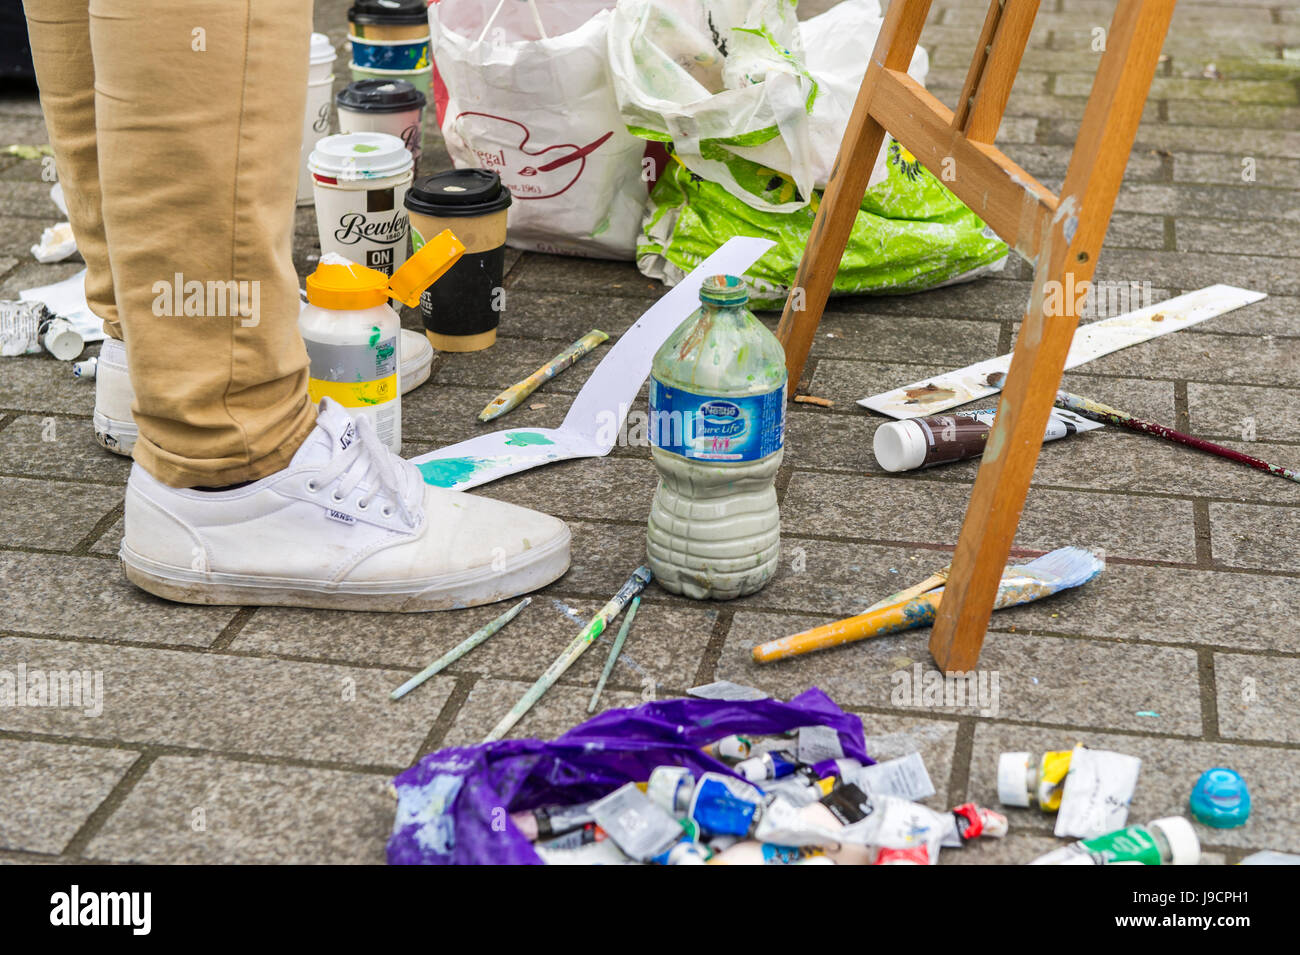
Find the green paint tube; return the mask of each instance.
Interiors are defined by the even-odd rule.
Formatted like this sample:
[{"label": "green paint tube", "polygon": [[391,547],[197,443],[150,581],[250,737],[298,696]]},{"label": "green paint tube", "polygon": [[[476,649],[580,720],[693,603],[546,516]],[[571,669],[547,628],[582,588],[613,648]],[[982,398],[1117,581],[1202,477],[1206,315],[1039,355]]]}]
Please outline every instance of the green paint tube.
[{"label": "green paint tube", "polygon": [[1032,865],[1105,865],[1128,864],[1159,865],[1196,865],[1200,858],[1199,841],[1191,824],[1183,817],[1168,817],[1152,821],[1146,826],[1132,826],[1062,847],[1033,860]]}]

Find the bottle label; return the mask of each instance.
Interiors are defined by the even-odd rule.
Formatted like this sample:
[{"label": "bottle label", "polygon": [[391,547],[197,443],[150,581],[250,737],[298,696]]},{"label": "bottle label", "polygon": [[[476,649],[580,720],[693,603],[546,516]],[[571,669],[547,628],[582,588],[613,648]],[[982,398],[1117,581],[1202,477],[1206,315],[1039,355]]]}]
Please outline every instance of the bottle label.
[{"label": "bottle label", "polygon": [[664,384],[652,376],[650,382],[649,405],[650,412],[649,429],[652,446],[690,459],[735,462],[760,460],[780,450],[783,444],[786,386],[764,394],[740,397],[719,397],[703,395]]},{"label": "bottle label", "polygon": [[376,327],[370,344],[337,345],[311,341],[307,343],[311,366],[308,383],[310,400],[317,403],[324,397],[330,397],[346,408],[371,407],[394,400],[398,396],[397,373],[398,358],[396,337],[381,339]]}]

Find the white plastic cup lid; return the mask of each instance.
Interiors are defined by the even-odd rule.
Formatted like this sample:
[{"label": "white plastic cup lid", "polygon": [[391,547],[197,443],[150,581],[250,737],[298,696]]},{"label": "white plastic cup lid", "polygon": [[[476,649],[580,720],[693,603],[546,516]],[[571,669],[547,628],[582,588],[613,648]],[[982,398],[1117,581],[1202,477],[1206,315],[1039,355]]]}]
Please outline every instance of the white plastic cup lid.
[{"label": "white plastic cup lid", "polygon": [[998,800],[1004,805],[1019,807],[1030,807],[1030,796],[1027,777],[1031,759],[1031,754],[1027,752],[1011,752],[1000,754],[997,773]]},{"label": "white plastic cup lid", "polygon": [[1149,826],[1159,829],[1163,833],[1170,847],[1171,853],[1171,865],[1195,865],[1199,863],[1201,851],[1198,837],[1191,823],[1180,815],[1153,820]]},{"label": "white plastic cup lid", "polygon": [[337,58],[337,52],[325,34],[317,33],[311,33],[310,64],[317,65],[331,62]]},{"label": "white plastic cup lid", "polygon": [[900,472],[918,468],[923,464],[928,445],[922,427],[914,421],[907,420],[886,423],[877,428],[873,441],[873,450],[879,466],[889,472]]},{"label": "white plastic cup lid", "polygon": [[327,136],[318,141],[308,160],[308,170],[314,175],[346,182],[360,182],[400,175],[413,169],[413,159],[402,139],[389,134],[370,132],[357,132]]},{"label": "white plastic cup lid", "polygon": [[84,341],[81,335],[64,319],[55,319],[48,327],[43,337],[43,343],[46,349],[57,359],[67,361],[77,358],[81,353],[84,347]]}]

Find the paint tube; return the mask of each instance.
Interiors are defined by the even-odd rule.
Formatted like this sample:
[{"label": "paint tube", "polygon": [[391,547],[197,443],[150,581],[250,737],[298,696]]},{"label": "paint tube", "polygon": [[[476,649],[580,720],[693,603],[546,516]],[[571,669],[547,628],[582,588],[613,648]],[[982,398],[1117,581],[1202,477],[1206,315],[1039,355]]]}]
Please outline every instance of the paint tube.
[{"label": "paint tube", "polygon": [[95,379],[97,372],[98,358],[93,356],[85,360],[73,363],[72,368],[74,378],[83,379]]},{"label": "paint tube", "polygon": [[689,809],[695,782],[690,770],[677,766],[660,766],[653,770],[647,785],[646,792],[649,798],[676,817],[684,817]]},{"label": "paint tube", "polygon": [[607,834],[601,827],[594,823],[588,823],[578,828],[538,844],[538,848],[544,848],[554,850],[575,849],[585,845],[603,841],[607,838]]},{"label": "paint tube", "polygon": [[1162,865],[1196,865],[1200,859],[1200,844],[1192,825],[1183,817],[1167,817],[1153,821],[1144,827],[1133,826],[1071,844],[1052,851],[1032,861],[1030,865],[1104,865],[1127,864]]},{"label": "paint tube", "polygon": [[593,822],[594,818],[591,811],[592,803],[561,807],[544,807],[511,813],[510,818],[523,835],[531,841],[535,842],[560,836]]},{"label": "paint tube", "polygon": [[54,318],[42,303],[22,301],[0,301],[0,356],[8,357],[36,353],[41,350],[41,339],[44,327]]},{"label": "paint tube", "polygon": [[752,742],[747,738],[737,735],[731,735],[702,747],[703,752],[711,757],[730,764],[739,762],[749,757],[752,747]]},{"label": "paint tube", "polygon": [[1141,764],[1140,758],[1124,754],[1075,746],[1064,785],[1054,832],[1057,837],[1089,838],[1120,829],[1126,825],[1129,806],[1135,791]]},{"label": "paint tube", "polygon": [[919,801],[935,794],[934,787],[919,753],[913,752],[902,757],[869,766],[862,766],[843,775],[844,781],[855,785],[867,794],[893,796],[911,801]]},{"label": "paint tube", "polygon": [[967,803],[954,808],[951,814],[954,820],[953,835],[957,841],[943,840],[942,846],[960,846],[979,837],[1004,838],[1009,830],[1009,824],[1006,816],[973,803]]},{"label": "paint tube", "polygon": [[1036,803],[1044,812],[1056,812],[1060,806],[1065,778],[1069,769],[1072,751],[1049,751],[1036,760],[1027,752],[1002,753],[999,759],[997,774],[998,797],[1003,806],[1030,807]]},{"label": "paint tube", "polygon": [[[873,441],[873,450],[879,466],[889,472],[900,472],[964,460],[982,456],[997,409],[983,409],[886,423],[877,428]],[[1048,420],[1044,441],[1049,441],[1096,429],[1100,424],[1069,411],[1054,408]]]},{"label": "paint tube", "polygon": [[622,852],[612,840],[607,839],[600,842],[588,844],[576,849],[565,849],[555,850],[538,847],[536,851],[547,865],[625,865],[632,864],[632,860]]},{"label": "paint tube", "polygon": [[707,850],[689,838],[684,838],[670,846],[668,850],[654,857],[650,861],[656,864],[665,865],[702,865],[706,864],[708,856]]},{"label": "paint tube", "polygon": [[734,767],[736,772],[752,782],[781,779],[794,773],[801,765],[792,753],[785,751],[771,751],[742,761]]},{"label": "paint tube", "polygon": [[746,781],[717,773],[705,773],[700,778],[692,795],[688,815],[706,835],[730,835],[742,837],[750,835],[758,820],[764,799],[763,792]]},{"label": "paint tube", "polygon": [[636,783],[628,783],[593,804],[592,813],[597,823],[627,856],[635,860],[646,862],[666,855],[683,838],[683,827],[673,816],[643,793]]},{"label": "paint tube", "polygon": [[719,853],[709,860],[709,864],[718,865],[788,865],[811,864],[834,864],[821,848],[810,846],[786,846],[760,842],[756,840],[743,840]]},{"label": "paint tube", "polygon": [[863,764],[855,759],[846,757],[837,759],[822,761],[814,764],[813,769],[819,777],[833,776],[842,778],[858,770],[863,768]]},{"label": "paint tube", "polygon": [[798,773],[783,779],[764,783],[763,790],[770,795],[778,795],[787,800],[797,808],[817,802],[832,790],[837,780],[835,776],[820,778],[814,773]]}]

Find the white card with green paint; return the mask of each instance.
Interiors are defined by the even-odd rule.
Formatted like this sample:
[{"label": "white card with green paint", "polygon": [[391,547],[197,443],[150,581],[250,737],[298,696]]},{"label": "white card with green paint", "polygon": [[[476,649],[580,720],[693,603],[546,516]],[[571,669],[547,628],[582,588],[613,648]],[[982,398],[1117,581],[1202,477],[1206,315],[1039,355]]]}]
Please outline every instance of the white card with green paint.
[{"label": "white card with green paint", "polygon": [[654,354],[675,328],[697,308],[699,287],[706,277],[718,274],[743,275],[774,243],[765,239],[738,237],[728,240],[657,301],[616,342],[577,395],[559,428],[515,428],[492,432],[410,459],[420,470],[427,484],[458,490],[472,488],[527,469],[567,459],[605,456],[612,449],[628,413],[649,373]]}]

